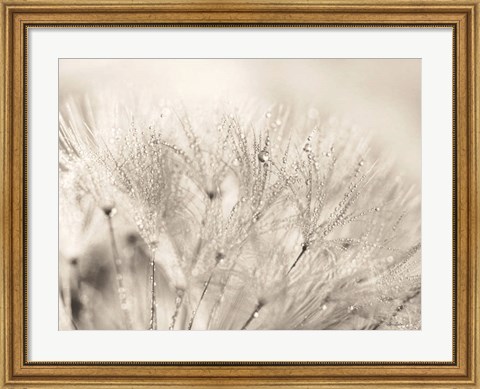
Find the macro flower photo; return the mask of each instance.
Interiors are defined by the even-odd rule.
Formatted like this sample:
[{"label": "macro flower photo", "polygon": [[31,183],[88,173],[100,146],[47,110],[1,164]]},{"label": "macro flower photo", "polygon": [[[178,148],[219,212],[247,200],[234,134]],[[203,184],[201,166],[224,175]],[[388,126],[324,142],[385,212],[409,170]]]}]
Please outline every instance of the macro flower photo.
[{"label": "macro flower photo", "polygon": [[421,322],[421,62],[416,59],[60,59],[59,72],[59,330],[420,330]]}]

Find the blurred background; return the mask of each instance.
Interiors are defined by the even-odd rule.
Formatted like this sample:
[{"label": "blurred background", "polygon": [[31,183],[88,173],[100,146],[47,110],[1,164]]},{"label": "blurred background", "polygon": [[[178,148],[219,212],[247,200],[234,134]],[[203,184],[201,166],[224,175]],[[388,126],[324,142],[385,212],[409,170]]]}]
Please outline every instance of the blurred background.
[{"label": "blurred background", "polygon": [[372,133],[372,138],[400,164],[401,170],[420,186],[421,172],[421,59],[61,59],[59,67],[59,90],[61,102],[69,97],[98,92],[112,93],[120,98],[129,98],[147,93],[149,98],[178,100],[187,105],[203,104],[207,105],[219,100],[227,100],[234,106],[242,106],[254,100],[288,105],[294,111],[299,111],[321,121],[340,122],[346,126],[357,126]]}]

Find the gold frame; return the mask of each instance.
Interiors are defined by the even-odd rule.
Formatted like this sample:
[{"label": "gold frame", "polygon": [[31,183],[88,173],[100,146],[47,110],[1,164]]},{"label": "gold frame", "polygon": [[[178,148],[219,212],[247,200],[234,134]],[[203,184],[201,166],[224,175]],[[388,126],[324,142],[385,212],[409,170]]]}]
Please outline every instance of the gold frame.
[{"label": "gold frame", "polygon": [[[0,0],[2,30],[1,49],[4,71],[0,73],[2,109],[0,113],[1,131],[0,144],[2,152],[1,167],[1,251],[3,260],[0,269],[1,286],[0,331],[0,388],[49,388],[85,387],[94,388],[168,386],[183,387],[200,386],[268,387],[274,385],[294,387],[385,387],[408,388],[420,386],[427,388],[480,388],[480,303],[476,296],[480,295],[476,271],[479,261],[479,225],[477,214],[479,207],[479,103],[479,30],[480,0],[359,0],[298,0],[253,2],[233,0],[225,3],[196,0],[171,0],[167,1],[143,0],[133,3],[128,0]],[[46,26],[179,25],[261,25],[266,23],[286,26],[292,24],[342,26],[380,26],[385,27],[418,26],[426,27],[451,26],[454,33],[454,161],[454,240],[456,248],[454,255],[454,357],[452,362],[439,363],[425,362],[397,363],[380,362],[322,363],[315,362],[243,363],[188,363],[113,363],[26,362],[26,228],[27,224],[25,202],[26,188],[26,60],[26,32],[29,26]]]}]

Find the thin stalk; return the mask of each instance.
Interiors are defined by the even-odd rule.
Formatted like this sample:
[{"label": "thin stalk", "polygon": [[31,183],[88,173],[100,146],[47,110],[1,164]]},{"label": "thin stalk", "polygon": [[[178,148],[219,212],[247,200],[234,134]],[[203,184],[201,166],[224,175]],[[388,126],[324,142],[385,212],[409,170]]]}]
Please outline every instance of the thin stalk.
[{"label": "thin stalk", "polygon": [[150,315],[149,330],[157,330],[157,318],[156,295],[156,285],[155,276],[156,272],[155,257],[156,248],[151,246],[151,255],[150,262],[151,274],[150,278],[151,282],[151,296]]},{"label": "thin stalk", "polygon": [[204,288],[201,295],[196,307],[192,312],[192,316],[189,322],[188,326],[188,330],[191,330],[192,327],[197,313],[202,302],[213,277],[214,272],[213,269],[208,279],[204,284]]},{"label": "thin stalk", "polygon": [[241,328],[241,330],[246,330],[249,325],[253,320],[259,316],[259,313],[262,308],[264,305],[264,304],[259,302],[255,307],[255,308],[245,323]]},{"label": "thin stalk", "polygon": [[229,279],[230,279],[230,274],[224,283],[223,283],[219,296],[211,310],[209,317],[209,319],[207,325],[207,329],[210,329],[211,324],[224,298]]},{"label": "thin stalk", "polygon": [[174,330],[176,322],[176,320],[178,316],[181,305],[182,307],[184,291],[182,290],[177,290],[177,295],[175,299],[175,310],[171,318],[171,321],[169,326],[169,330]]},{"label": "thin stalk", "polygon": [[300,253],[292,265],[289,269],[287,273],[287,276],[290,273],[297,264],[307,250],[308,246],[304,244]]},{"label": "thin stalk", "polygon": [[[69,303],[67,304],[65,300],[64,294],[66,294],[65,292],[61,290],[60,293],[60,301],[63,306],[70,323],[75,330],[78,330],[78,326],[76,324],[72,314],[71,305],[71,300],[69,296],[68,295],[68,299]],[[68,291],[69,295],[70,291]]]},{"label": "thin stalk", "polygon": [[106,213],[108,222],[110,238],[114,266],[117,283],[117,290],[120,304],[120,308],[122,312],[125,326],[128,330],[132,328],[132,324],[128,308],[127,295],[123,275],[121,261],[116,241],[115,236],[112,218],[113,216],[111,212],[110,213]]},{"label": "thin stalk", "polygon": [[71,287],[72,289],[71,282],[72,284],[71,279],[72,278],[70,266],[72,266],[72,262],[70,262],[70,265],[67,269],[68,269],[67,286],[63,285],[62,284],[66,281],[63,281],[63,279],[60,280],[61,284],[60,295],[62,302],[65,308],[66,313],[71,319],[73,323],[72,303],[71,294]]},{"label": "thin stalk", "polygon": [[77,330],[79,329],[72,316],[70,319],[70,321],[74,329]]},{"label": "thin stalk", "polygon": [[199,239],[199,240],[194,251],[194,253],[192,257],[192,265],[193,267],[196,263],[198,259],[198,256],[202,247],[203,242],[202,239]]}]

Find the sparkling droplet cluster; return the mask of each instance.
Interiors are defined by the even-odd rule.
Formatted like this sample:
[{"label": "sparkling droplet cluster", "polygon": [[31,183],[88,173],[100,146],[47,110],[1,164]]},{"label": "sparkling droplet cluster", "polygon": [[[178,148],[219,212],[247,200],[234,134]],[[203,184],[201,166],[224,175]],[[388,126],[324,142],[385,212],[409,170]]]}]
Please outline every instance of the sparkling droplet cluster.
[{"label": "sparkling droplet cluster", "polygon": [[[322,123],[318,109],[305,110],[305,120],[297,120],[284,105],[272,106],[252,117],[237,109],[202,109],[190,111],[163,101],[154,119],[129,112],[122,115],[115,111],[114,120],[97,120],[106,127],[98,128],[81,120],[82,112],[73,105],[63,111],[60,122],[61,230],[69,230],[75,245],[80,269],[83,262],[80,254],[93,250],[92,238],[84,239],[89,224],[91,208],[99,210],[102,218],[134,233],[137,238],[118,247],[112,246],[119,304],[128,328],[152,329],[419,329],[420,251],[419,202],[415,190],[392,178],[394,169],[389,161],[376,152],[372,158],[370,141],[366,135],[346,128],[331,128],[328,122]],[[82,320],[75,318],[76,327],[84,325],[93,315],[92,307]],[[86,276],[77,289],[86,288],[90,279]],[[119,233],[112,231],[110,239],[115,242]]]}]

